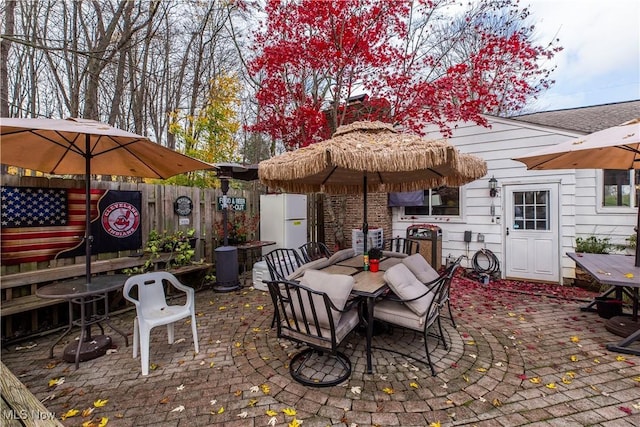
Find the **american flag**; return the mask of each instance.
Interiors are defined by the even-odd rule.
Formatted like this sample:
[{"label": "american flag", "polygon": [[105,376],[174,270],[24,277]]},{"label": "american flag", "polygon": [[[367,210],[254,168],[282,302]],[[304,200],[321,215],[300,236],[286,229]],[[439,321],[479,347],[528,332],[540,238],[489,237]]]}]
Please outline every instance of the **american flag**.
[{"label": "american flag", "polygon": [[[1,191],[1,218],[0,222],[1,234],[1,265],[9,265],[30,262],[48,261],[54,258],[56,254],[63,250],[72,248],[81,244],[85,229],[85,189],[77,189],[15,187],[2,186]],[[105,190],[95,190],[91,189],[91,218],[98,216],[97,203]]]}]

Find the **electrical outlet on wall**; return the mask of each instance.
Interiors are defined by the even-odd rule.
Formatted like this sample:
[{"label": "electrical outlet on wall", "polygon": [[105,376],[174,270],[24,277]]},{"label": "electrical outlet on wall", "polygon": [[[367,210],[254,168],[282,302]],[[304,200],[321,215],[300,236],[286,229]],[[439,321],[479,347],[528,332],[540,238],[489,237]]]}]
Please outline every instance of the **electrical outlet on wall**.
[{"label": "electrical outlet on wall", "polygon": [[485,241],[485,237],[484,234],[480,233],[478,233],[477,238],[477,242],[483,243]]}]

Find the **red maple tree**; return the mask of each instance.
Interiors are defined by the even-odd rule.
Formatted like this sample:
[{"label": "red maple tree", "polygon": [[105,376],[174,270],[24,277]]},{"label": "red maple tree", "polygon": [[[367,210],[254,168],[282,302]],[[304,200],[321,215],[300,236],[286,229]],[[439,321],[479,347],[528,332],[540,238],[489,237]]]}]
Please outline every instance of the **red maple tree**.
[{"label": "red maple tree", "polygon": [[465,11],[462,17],[446,12],[445,6],[454,6],[455,1],[443,0],[395,1],[375,0],[320,1],[308,0],[287,1],[269,0],[266,5],[266,20],[255,34],[256,57],[250,62],[250,71],[260,82],[256,97],[259,107],[258,117],[251,130],[265,133],[292,149],[325,139],[340,125],[353,120],[354,112],[346,105],[356,94],[367,93],[357,112],[358,119],[377,119],[401,124],[419,134],[426,124],[437,124],[446,135],[451,121],[464,120],[487,124],[481,114],[500,110],[517,111],[523,107],[527,99],[550,85],[549,70],[540,65],[541,61],[552,57],[560,48],[536,46],[532,41],[533,26],[524,25],[529,11],[519,8],[517,0],[481,0]]}]

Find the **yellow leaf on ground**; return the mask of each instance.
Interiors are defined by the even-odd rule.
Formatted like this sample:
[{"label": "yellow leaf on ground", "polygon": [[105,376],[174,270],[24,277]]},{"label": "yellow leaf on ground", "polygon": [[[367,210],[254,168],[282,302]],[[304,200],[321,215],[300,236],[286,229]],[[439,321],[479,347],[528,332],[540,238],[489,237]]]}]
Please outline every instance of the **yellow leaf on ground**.
[{"label": "yellow leaf on ground", "polygon": [[572,355],[571,354],[570,359],[573,362],[577,362],[579,360],[577,356],[576,355]]},{"label": "yellow leaf on ground", "polygon": [[91,416],[92,413],[94,412],[95,408],[91,407],[92,408],[88,408],[84,410],[83,409],[81,416],[84,418]]},{"label": "yellow leaf on ground", "polygon": [[266,412],[266,416],[267,415],[271,417],[273,417],[277,416],[277,412],[273,410],[267,410]]},{"label": "yellow leaf on ground", "polygon": [[616,361],[624,361],[627,359],[623,356],[617,356],[616,359]]},{"label": "yellow leaf on ground", "polygon": [[541,383],[541,379],[538,377],[532,377],[534,378],[530,378],[529,381],[534,384],[538,384]]},{"label": "yellow leaf on ground", "polygon": [[54,386],[63,384],[65,380],[64,377],[59,377],[61,378],[56,378],[50,379],[48,383],[49,387],[53,387]]},{"label": "yellow leaf on ground", "polygon": [[258,400],[256,399],[251,399],[250,401],[249,399],[248,406],[253,407],[257,404]]},{"label": "yellow leaf on ground", "polygon": [[576,343],[580,341],[579,337],[577,336],[573,336],[569,339],[572,340],[570,341]]},{"label": "yellow leaf on ground", "polygon": [[78,415],[80,412],[79,410],[75,409],[71,409],[61,415],[61,419],[64,420],[67,418],[73,417]]},{"label": "yellow leaf on ground", "polygon": [[288,427],[297,427],[301,426],[302,422],[294,418],[288,425]]},{"label": "yellow leaf on ground", "polygon": [[551,383],[547,384],[544,386],[550,389],[554,389],[556,388],[556,384],[554,383]]},{"label": "yellow leaf on ground", "polygon": [[438,421],[436,421],[431,423],[430,422],[429,427],[441,427],[441,423]]},{"label": "yellow leaf on ground", "polygon": [[570,378],[566,377],[562,377],[562,382],[565,384],[571,384],[571,382],[572,382]]},{"label": "yellow leaf on ground", "polygon": [[477,368],[477,371],[483,373],[483,372],[487,372],[487,369],[485,368]]},{"label": "yellow leaf on ground", "polygon": [[498,407],[502,406],[502,402],[498,399],[496,399],[498,398],[494,399],[492,403],[494,405],[492,406]]},{"label": "yellow leaf on ground", "polygon": [[394,390],[392,388],[386,387],[382,389],[382,391],[390,395],[394,393]]},{"label": "yellow leaf on ground", "polygon": [[258,305],[257,308],[257,310],[264,310],[264,306],[260,305]]},{"label": "yellow leaf on ground", "polygon": [[263,384],[260,386],[263,393],[265,394],[269,394],[270,392],[270,388],[267,384]]},{"label": "yellow leaf on ground", "polygon": [[227,307],[225,306],[221,306],[220,305],[219,310],[226,310]]},{"label": "yellow leaf on ground", "polygon": [[409,387],[415,388],[419,388],[419,385],[417,383],[413,382],[412,381],[409,385],[411,386]]},{"label": "yellow leaf on ground", "polygon": [[286,415],[291,416],[295,416],[297,413],[295,409],[291,408],[286,408],[281,411]]},{"label": "yellow leaf on ground", "polygon": [[627,273],[626,272],[625,277],[630,279],[634,277],[634,274],[632,273]]},{"label": "yellow leaf on ground", "polygon": [[224,407],[222,407],[216,412],[219,414],[225,413],[223,412],[225,411]]},{"label": "yellow leaf on ground", "polygon": [[567,373],[566,371],[566,376],[573,379],[574,377],[575,379],[576,373],[572,371],[568,371]]},{"label": "yellow leaf on ground", "polygon": [[93,405],[97,408],[105,406],[108,402],[108,399],[103,399],[105,400],[99,399],[95,401],[94,401]]}]

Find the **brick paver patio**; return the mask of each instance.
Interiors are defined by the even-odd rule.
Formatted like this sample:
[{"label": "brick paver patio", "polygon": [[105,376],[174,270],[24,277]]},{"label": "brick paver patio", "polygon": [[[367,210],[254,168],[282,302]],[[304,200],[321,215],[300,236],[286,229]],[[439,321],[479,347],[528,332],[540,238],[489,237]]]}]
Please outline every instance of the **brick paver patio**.
[{"label": "brick paver patio", "polygon": [[[2,349],[2,361],[59,418],[73,408],[81,412],[62,423],[73,427],[106,416],[109,426],[243,426],[296,425],[295,420],[302,421],[304,427],[335,425],[358,426],[430,426],[445,425],[510,426],[640,426],[640,357],[608,352],[604,344],[620,339],[605,330],[604,321],[594,313],[581,312],[579,308],[590,295],[581,290],[505,282],[485,286],[466,278],[456,278],[453,288],[453,307],[458,329],[443,319],[450,350],[446,351],[440,345],[432,354],[439,375],[432,377],[427,366],[382,350],[374,350],[374,374],[365,374],[364,337],[353,333],[344,349],[354,365],[351,378],[343,385],[327,388],[307,388],[293,381],[288,372],[288,359],[297,349],[290,342],[279,342],[270,326],[272,310],[268,293],[250,288],[230,293],[213,293],[209,288],[196,293],[200,354],[194,354],[189,325],[182,323],[176,327],[176,343],[168,346],[164,327],[153,330],[150,362],[157,366],[147,377],[141,376],[139,359],[133,359],[121,336],[111,333],[118,350],[92,361],[81,362],[79,371],[60,359],[64,343],[56,346],[54,359],[48,359],[48,349],[56,334]],[[411,333],[397,330],[375,336],[375,346],[394,346],[406,352],[424,353],[422,341]],[[134,314],[131,310],[112,319],[118,327],[131,332]],[[97,400],[108,401],[83,417],[82,411],[92,407]],[[63,377],[63,384],[49,386],[49,380]]]}]

